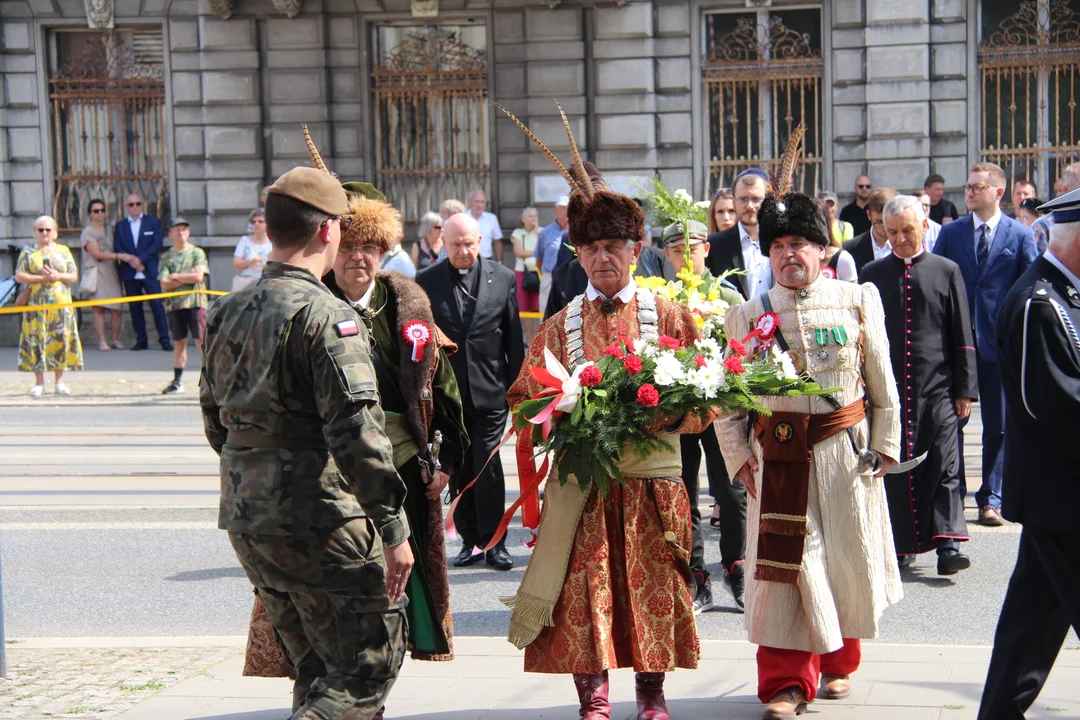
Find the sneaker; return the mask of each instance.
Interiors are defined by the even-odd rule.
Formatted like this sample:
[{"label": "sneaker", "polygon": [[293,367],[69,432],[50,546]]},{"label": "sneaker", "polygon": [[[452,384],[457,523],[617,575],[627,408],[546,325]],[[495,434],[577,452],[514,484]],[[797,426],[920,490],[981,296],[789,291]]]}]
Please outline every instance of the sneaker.
[{"label": "sneaker", "polygon": [[55,389],[55,395],[66,396],[71,394],[69,388],[62,382],[56,384]]},{"label": "sneaker", "polygon": [[31,388],[29,393],[32,398],[37,399],[42,397],[44,390],[44,385],[36,385]]},{"label": "sneaker", "polygon": [[744,579],[744,561],[739,561],[732,564],[730,571],[724,570],[723,581],[724,585],[731,593],[739,611],[744,611],[744,588],[745,584]]},{"label": "sneaker", "polygon": [[703,582],[698,583],[695,597],[693,601],[693,611],[696,616],[711,609],[714,605],[713,595],[711,589],[711,581],[706,577]]},{"label": "sneaker", "polygon": [[184,387],[182,382],[178,380],[173,380],[162,392],[162,394],[165,395],[184,392]]}]

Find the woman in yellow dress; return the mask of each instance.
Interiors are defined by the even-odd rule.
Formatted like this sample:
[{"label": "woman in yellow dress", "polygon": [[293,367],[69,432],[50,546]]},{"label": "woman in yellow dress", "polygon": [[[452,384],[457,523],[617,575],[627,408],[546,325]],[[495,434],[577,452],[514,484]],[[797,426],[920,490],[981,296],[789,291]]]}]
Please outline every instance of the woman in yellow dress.
[{"label": "woman in yellow dress", "polygon": [[[55,376],[55,391],[57,395],[67,395],[71,393],[63,381],[63,372],[67,369],[81,369],[83,364],[82,349],[78,333],[75,311],[71,307],[51,310],[24,312],[19,347],[19,371],[34,372],[36,382],[30,392],[31,397],[38,398],[44,393],[45,371],[52,370]],[[78,280],[77,266],[69,249],[57,243],[58,225],[51,216],[41,216],[33,224],[37,247],[32,250],[24,250],[17,263],[16,282],[30,287],[28,305],[71,304],[71,288]]]}]

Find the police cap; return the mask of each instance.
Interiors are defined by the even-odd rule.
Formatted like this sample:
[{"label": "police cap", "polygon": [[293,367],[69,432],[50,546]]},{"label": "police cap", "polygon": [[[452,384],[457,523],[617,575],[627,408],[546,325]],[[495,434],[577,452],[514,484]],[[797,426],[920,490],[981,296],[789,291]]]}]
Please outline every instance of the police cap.
[{"label": "police cap", "polygon": [[329,215],[339,216],[348,213],[348,202],[346,192],[337,179],[325,171],[314,168],[297,167],[280,176],[268,190],[268,194],[280,194],[303,202]]}]

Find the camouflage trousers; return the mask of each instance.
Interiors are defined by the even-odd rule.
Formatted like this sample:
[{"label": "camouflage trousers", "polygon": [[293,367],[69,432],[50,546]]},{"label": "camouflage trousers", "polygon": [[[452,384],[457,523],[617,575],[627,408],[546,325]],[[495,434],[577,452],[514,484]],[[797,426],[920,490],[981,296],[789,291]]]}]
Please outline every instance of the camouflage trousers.
[{"label": "camouflage trousers", "polygon": [[371,521],[362,517],[343,524],[328,535],[313,537],[276,536],[228,533],[242,567],[261,598],[288,660],[296,672],[293,696],[294,720],[370,720],[382,707],[402,665],[408,633],[404,610],[389,598],[385,589],[386,571],[382,543]]}]

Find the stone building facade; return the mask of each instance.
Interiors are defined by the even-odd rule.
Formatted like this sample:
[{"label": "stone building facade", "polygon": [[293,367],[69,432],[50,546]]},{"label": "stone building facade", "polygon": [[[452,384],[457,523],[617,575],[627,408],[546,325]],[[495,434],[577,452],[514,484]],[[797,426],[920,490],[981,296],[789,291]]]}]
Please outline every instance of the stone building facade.
[{"label": "stone building facade", "polygon": [[[811,130],[803,187],[849,194],[859,173],[904,190],[920,188],[928,172],[942,173],[957,204],[969,164],[1009,146],[1000,158],[1010,169],[1037,177],[1040,196],[1077,145],[1070,133],[1053,135],[1054,114],[1039,109],[1039,93],[1049,93],[1050,108],[1067,106],[1070,87],[1038,70],[1038,48],[1074,51],[1068,37],[1053,34],[1052,17],[1073,19],[1074,0],[592,0],[0,0],[0,81],[0,247],[29,243],[31,223],[41,213],[64,215],[64,227],[78,228],[89,196],[102,193],[118,219],[124,191],[139,188],[162,214],[182,214],[192,222],[193,240],[210,251],[214,286],[228,287],[231,253],[264,184],[294,165],[308,163],[300,125],[306,122],[329,165],[343,177],[393,186],[410,222],[445,197],[483,186],[506,229],[515,227],[522,207],[538,205],[544,222],[563,187],[547,161],[489,101],[496,100],[518,115],[559,154],[568,147],[553,96],[560,100],[580,146],[616,186],[628,189],[659,172],[667,183],[705,197],[743,167],[764,163],[780,153],[792,122],[805,119]],[[1018,111],[1000,96],[1011,81],[979,54],[1000,24],[1027,24],[1035,35],[1020,52],[1037,87]],[[94,24],[115,41],[111,51],[88,62],[76,46]],[[96,61],[107,80],[86,86],[86,68]],[[11,254],[0,259],[0,276],[11,272]]]}]

